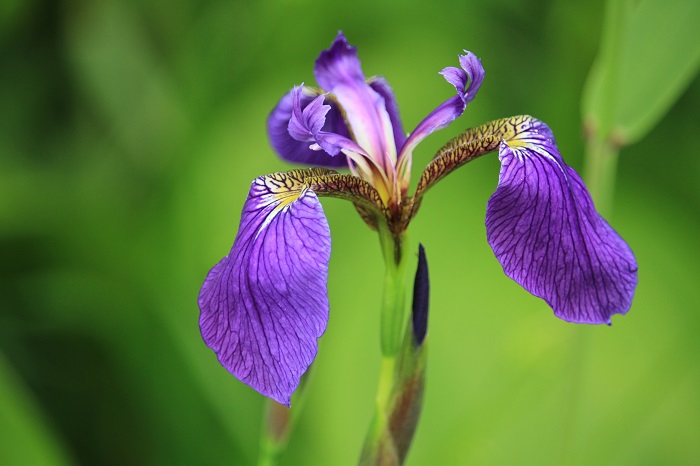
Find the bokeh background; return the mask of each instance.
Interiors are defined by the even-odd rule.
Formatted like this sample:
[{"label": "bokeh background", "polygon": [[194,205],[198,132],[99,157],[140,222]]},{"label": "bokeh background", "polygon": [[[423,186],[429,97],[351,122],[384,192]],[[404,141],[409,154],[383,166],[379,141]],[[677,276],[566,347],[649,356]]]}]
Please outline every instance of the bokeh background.
[{"label": "bokeh background", "polygon": [[[442,144],[463,129],[503,116],[529,113],[549,123],[569,164],[582,171],[581,92],[600,43],[604,2],[486,0],[425,2],[266,0],[261,1],[7,0],[0,7],[0,465],[254,465],[265,400],[226,372],[199,338],[196,297],[207,270],[230,249],[251,179],[291,167],[276,158],[266,140],[265,118],[278,98],[296,83],[313,83],[313,61],[341,28],[359,51],[366,75],[383,74],[394,87],[407,131],[454,91],[436,72],[456,62],[465,47],[481,57],[487,76],[477,98],[451,127],[431,136],[415,151],[414,167],[418,171]],[[699,303],[700,165],[697,146],[700,81],[695,78],[651,133],[622,152],[610,221],[634,249],[639,263],[639,288],[629,315],[615,318],[612,327],[576,326],[554,318],[549,308],[504,276],[485,240],[485,205],[496,184],[499,166],[495,155],[479,159],[444,180],[429,193],[410,233],[413,244],[424,243],[429,257],[432,285],[428,382],[423,414],[408,465],[700,465]],[[383,267],[378,241],[347,201],[323,200],[334,240],[329,279],[331,321],[322,339],[302,416],[280,465],[354,465],[372,416],[379,363],[378,311]],[[648,73],[665,73],[650,60]]]}]

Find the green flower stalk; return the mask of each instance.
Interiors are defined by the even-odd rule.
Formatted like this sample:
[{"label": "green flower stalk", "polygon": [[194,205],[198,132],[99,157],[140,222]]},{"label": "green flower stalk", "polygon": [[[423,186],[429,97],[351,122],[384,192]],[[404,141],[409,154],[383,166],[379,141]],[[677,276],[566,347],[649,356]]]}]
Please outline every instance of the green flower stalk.
[{"label": "green flower stalk", "polygon": [[427,357],[427,328],[429,304],[429,280],[427,260],[423,246],[419,245],[418,266],[414,283],[412,313],[405,332],[401,349],[394,364],[388,364],[382,368],[390,373],[382,373],[383,378],[378,391],[376,413],[365,444],[360,461],[360,465],[367,466],[375,465],[388,466],[402,465],[406,457],[417,426],[422,407]]}]

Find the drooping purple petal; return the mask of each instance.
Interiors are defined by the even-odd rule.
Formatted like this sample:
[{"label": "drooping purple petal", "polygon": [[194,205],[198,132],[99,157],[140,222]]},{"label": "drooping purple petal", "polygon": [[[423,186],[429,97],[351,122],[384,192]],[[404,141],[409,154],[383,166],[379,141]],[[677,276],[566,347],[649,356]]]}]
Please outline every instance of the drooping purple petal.
[{"label": "drooping purple petal", "polygon": [[406,154],[411,154],[417,144],[434,131],[444,128],[463,113],[468,103],[475,97],[484,77],[484,70],[479,59],[472,52],[465,51],[466,55],[460,55],[459,59],[462,69],[451,67],[447,67],[440,72],[448,82],[455,87],[457,94],[440,105],[423,120],[417,126],[409,136],[404,145],[400,150],[399,160]]},{"label": "drooping purple petal", "polygon": [[591,198],[578,174],[565,164],[557,149],[550,129],[542,122],[532,119],[530,125],[518,139],[500,144],[499,157],[502,165],[497,189],[488,202],[486,220],[487,238],[506,274],[534,295],[543,298],[553,309],[556,316],[571,322],[598,324],[611,322],[611,314],[624,314],[629,310],[637,281],[637,266],[633,253],[625,242],[596,211]]},{"label": "drooping purple petal", "polygon": [[330,252],[330,232],[321,206],[315,193],[307,189],[290,188],[285,173],[257,178],[253,183],[242,213],[240,228],[230,253],[209,272],[199,294],[200,328],[205,343],[215,351],[221,364],[240,380],[263,394],[287,405],[303,374],[314,359],[317,351],[317,340],[323,333],[328,321],[327,274]]},{"label": "drooping purple petal", "polygon": [[368,84],[362,71],[355,47],[351,47],[340,32],[329,49],[322,52],[316,61],[315,72],[316,81],[324,89],[333,94],[344,111],[348,123],[351,128],[356,142],[374,160],[386,169],[396,161],[396,148],[394,144],[394,131],[384,98]]},{"label": "drooping purple petal", "polygon": [[[307,165],[335,168],[347,168],[347,161],[345,157],[333,157],[324,152],[310,149],[308,142],[295,139],[289,134],[289,125],[293,109],[294,89],[282,97],[269,116],[267,123],[268,135],[272,146],[281,158],[289,162]],[[325,103],[331,108],[325,115],[323,130],[327,132],[334,133],[349,139],[349,133],[338,106],[334,102],[327,99]],[[304,109],[319,95],[308,88],[302,88],[299,95],[301,108]]]}]

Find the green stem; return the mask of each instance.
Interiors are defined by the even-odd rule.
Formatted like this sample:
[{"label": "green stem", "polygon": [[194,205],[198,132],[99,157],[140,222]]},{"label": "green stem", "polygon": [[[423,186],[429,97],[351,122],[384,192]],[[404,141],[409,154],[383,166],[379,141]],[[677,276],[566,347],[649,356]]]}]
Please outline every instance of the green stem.
[{"label": "green stem", "polygon": [[381,246],[385,262],[385,279],[381,313],[381,344],[382,356],[395,359],[399,351],[402,339],[405,314],[407,288],[406,283],[406,255],[403,250],[408,238],[405,233],[397,239],[389,229],[385,222],[379,221],[378,226]]},{"label": "green stem", "polygon": [[613,202],[618,158],[618,150],[616,146],[608,140],[603,140],[596,136],[592,136],[586,145],[585,164],[585,169],[584,176],[588,189],[592,196],[597,208],[598,212],[605,217],[611,215]]},{"label": "green stem", "polygon": [[381,361],[378,385],[376,399],[377,409],[384,409],[388,405],[394,383],[396,368],[396,357],[383,356]]},{"label": "green stem", "polygon": [[398,454],[394,449],[393,442],[385,442],[386,434],[389,430],[389,411],[391,400],[392,390],[394,386],[396,377],[396,357],[383,357],[380,369],[379,381],[376,398],[375,414],[366,438],[359,464],[365,466],[393,465],[398,464]]},{"label": "green stem", "polygon": [[385,222],[379,220],[378,225],[381,246],[385,262],[385,280],[381,311],[381,345],[382,357],[376,399],[376,409],[374,418],[367,437],[360,462],[361,465],[400,464],[400,453],[395,451],[393,442],[386,441],[389,430],[390,411],[397,378],[397,364],[404,336],[405,324],[405,312],[407,300],[406,266],[407,258],[404,247],[407,242],[407,234],[398,237],[394,236]]}]

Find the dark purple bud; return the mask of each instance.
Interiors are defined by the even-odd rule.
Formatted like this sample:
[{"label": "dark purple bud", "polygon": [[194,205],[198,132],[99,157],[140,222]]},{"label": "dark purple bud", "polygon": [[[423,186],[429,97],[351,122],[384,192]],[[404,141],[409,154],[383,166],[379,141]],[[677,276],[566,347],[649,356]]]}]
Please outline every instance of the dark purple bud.
[{"label": "dark purple bud", "polygon": [[423,245],[419,244],[417,273],[415,277],[413,295],[412,316],[413,332],[416,346],[420,346],[423,342],[427,333],[429,302],[429,276],[427,260]]}]

